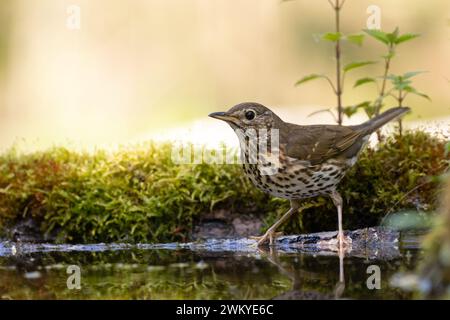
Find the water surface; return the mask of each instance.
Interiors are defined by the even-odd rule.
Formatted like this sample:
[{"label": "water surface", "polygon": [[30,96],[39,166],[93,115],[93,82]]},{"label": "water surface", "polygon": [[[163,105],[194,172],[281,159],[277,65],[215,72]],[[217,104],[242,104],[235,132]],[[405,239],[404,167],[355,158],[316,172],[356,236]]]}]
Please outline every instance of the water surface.
[{"label": "water surface", "polygon": [[[410,299],[414,297],[413,293],[393,287],[391,281],[393,275],[413,270],[420,259],[416,236],[405,235],[394,250],[386,255],[369,253],[339,257],[335,252],[305,252],[298,249],[284,250],[259,250],[255,248],[247,250],[234,246],[228,246],[226,250],[219,245],[204,245],[198,246],[173,244],[151,245],[98,244],[92,245],[31,245],[0,242],[0,298],[5,299],[275,299]],[[380,268],[381,289],[369,289],[367,285],[368,267],[376,265]],[[80,289],[68,289],[67,282],[68,277],[67,268],[72,265],[80,267]]]}]

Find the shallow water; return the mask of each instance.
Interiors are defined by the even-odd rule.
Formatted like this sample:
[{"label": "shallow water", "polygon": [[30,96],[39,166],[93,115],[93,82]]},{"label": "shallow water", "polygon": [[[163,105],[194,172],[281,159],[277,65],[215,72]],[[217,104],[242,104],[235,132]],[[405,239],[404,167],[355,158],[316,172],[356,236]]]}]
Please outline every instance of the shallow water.
[{"label": "shallow water", "polygon": [[[363,254],[341,257],[332,252],[303,252],[298,249],[267,251],[245,246],[239,247],[236,242],[209,241],[205,244],[185,245],[174,244],[152,245],[99,244],[91,245],[31,245],[0,242],[0,298],[5,299],[146,299],[292,299],[410,299],[415,296],[411,293],[391,286],[392,275],[413,270],[420,259],[417,236],[406,234],[390,254]],[[368,272],[374,264],[380,268],[381,289],[368,289],[367,280],[372,274]],[[80,289],[69,289],[67,283],[72,271],[68,273],[68,266],[78,266],[80,270]],[[76,283],[72,276],[68,285]]]}]

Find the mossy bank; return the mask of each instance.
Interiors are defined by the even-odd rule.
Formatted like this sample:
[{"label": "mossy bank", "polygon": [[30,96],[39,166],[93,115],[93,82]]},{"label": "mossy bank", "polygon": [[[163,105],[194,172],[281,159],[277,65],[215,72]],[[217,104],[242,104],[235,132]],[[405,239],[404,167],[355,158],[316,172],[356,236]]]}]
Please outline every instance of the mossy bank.
[{"label": "mossy bank", "polygon": [[[150,143],[111,153],[100,151],[92,153],[73,152],[62,147],[25,155],[13,150],[0,155],[0,223],[4,237],[11,237],[10,229],[22,221],[32,220],[43,235],[52,235],[54,240],[68,242],[150,242],[185,241],[190,239],[194,226],[213,212],[222,211],[222,216],[243,214],[256,216],[263,220],[263,229],[269,225],[289,207],[287,201],[270,197],[257,190],[246,178],[239,165],[176,165],[171,160],[171,148],[169,144]],[[388,212],[409,209],[432,212],[435,208],[439,184],[432,178],[441,174],[448,169],[449,160],[446,140],[418,131],[406,133],[402,136],[392,136],[374,149],[365,150],[356,166],[349,172],[339,187],[345,200],[345,228],[356,228],[377,225]],[[286,225],[284,231],[293,233],[336,230],[336,212],[330,200],[318,198],[306,202],[302,214]]]}]

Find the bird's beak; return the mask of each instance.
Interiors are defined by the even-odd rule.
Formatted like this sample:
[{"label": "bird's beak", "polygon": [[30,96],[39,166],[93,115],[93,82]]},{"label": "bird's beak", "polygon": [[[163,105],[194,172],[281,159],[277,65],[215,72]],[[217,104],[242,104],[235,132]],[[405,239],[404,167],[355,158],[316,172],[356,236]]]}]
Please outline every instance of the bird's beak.
[{"label": "bird's beak", "polygon": [[231,121],[231,122],[235,122],[236,119],[228,114],[227,112],[217,112],[209,114],[209,118],[210,117],[221,120],[228,122]]}]

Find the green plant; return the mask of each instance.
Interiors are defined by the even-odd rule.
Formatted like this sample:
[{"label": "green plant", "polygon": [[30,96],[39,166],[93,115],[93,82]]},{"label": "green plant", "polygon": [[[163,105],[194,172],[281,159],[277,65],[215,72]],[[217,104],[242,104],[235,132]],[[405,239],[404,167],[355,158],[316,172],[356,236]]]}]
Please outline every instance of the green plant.
[{"label": "green plant", "polygon": [[343,65],[342,60],[342,54],[341,41],[347,41],[361,47],[364,40],[364,34],[356,34],[344,35],[341,31],[341,22],[340,13],[346,0],[328,0],[328,1],[335,13],[335,31],[323,34],[321,38],[334,44],[334,49],[336,65],[336,79],[334,83],[329,76],[325,74],[312,74],[305,76],[296,82],[296,86],[303,84],[316,79],[324,79],[328,81],[337,99],[337,117],[330,109],[320,110],[319,113],[324,111],[332,113],[339,125],[342,125],[343,121],[343,115],[348,114],[353,107],[343,107],[343,94],[346,75],[352,70],[370,65],[377,62],[371,61],[354,61]]},{"label": "green plant", "polygon": [[70,242],[113,241],[145,242],[160,241],[183,241],[188,239],[194,223],[202,214],[212,211],[219,203],[231,209],[236,206],[245,207],[244,200],[249,199],[255,203],[254,210],[262,210],[266,196],[255,189],[240,172],[241,168],[234,165],[177,165],[171,162],[171,145],[150,143],[140,146],[135,146],[112,153],[101,151],[90,153],[77,153],[64,148],[57,148],[30,154],[21,154],[13,150],[0,156],[0,227],[8,227],[24,219],[33,219],[40,226],[43,233],[57,235],[57,240]]},{"label": "green plant", "polygon": [[[408,94],[415,94],[430,99],[427,95],[419,92],[412,86],[412,78],[423,72],[408,72],[402,75],[389,75],[392,64],[392,60],[395,56],[399,45],[419,37],[417,34],[400,34],[398,26],[393,32],[389,33],[379,30],[364,30],[370,37],[386,46],[386,52],[382,57],[384,64],[383,74],[378,77],[365,77],[358,80],[354,83],[354,88],[370,83],[376,84],[378,89],[378,97],[373,101],[365,101],[356,107],[364,109],[369,118],[379,115],[384,105],[385,98],[392,96],[396,101],[398,106],[402,106],[405,99]],[[399,134],[402,135],[402,119],[399,120]],[[380,141],[382,140],[381,132],[376,132]],[[390,80],[392,87],[387,87]]]},{"label": "green plant", "polygon": [[[383,74],[378,77],[372,77],[368,76],[358,79],[352,88],[356,88],[366,84],[373,83],[377,85],[378,90],[377,97],[372,101],[366,101],[350,106],[344,106],[343,102],[343,98],[345,79],[348,73],[353,70],[377,63],[377,61],[367,60],[350,62],[344,65],[342,61],[341,42],[345,40],[358,46],[362,46],[365,36],[364,34],[358,34],[344,35],[341,31],[341,20],[340,13],[346,0],[328,0],[335,13],[335,31],[323,34],[321,38],[334,44],[336,67],[336,79],[334,82],[328,75],[314,73],[305,76],[296,82],[296,86],[301,85],[307,82],[318,79],[325,79],[330,85],[337,98],[337,116],[333,113],[332,109],[326,109],[313,113],[328,112],[332,114],[338,124],[342,126],[343,116],[351,117],[361,109],[363,109],[369,118],[379,115],[384,105],[385,98],[393,95],[398,105],[402,105],[405,99],[408,94],[415,94],[429,99],[428,95],[418,92],[412,85],[412,78],[422,72],[408,72],[401,76],[390,75],[392,60],[395,56],[399,45],[419,37],[419,35],[410,33],[400,34],[398,26],[393,32],[389,33],[379,30],[362,30],[369,36],[385,45],[387,50],[382,57],[384,63]],[[399,133],[402,134],[402,121],[399,119]],[[392,82],[392,88],[388,88],[388,81]],[[380,141],[383,139],[378,131],[378,136]]]},{"label": "green plant", "polygon": [[[402,75],[391,75],[387,77],[391,82],[393,88],[386,93],[394,98],[397,102],[397,106],[403,106],[404,101],[409,94],[412,94],[420,96],[428,100],[431,100],[429,96],[416,90],[411,84],[412,82],[411,78],[421,73],[422,72],[409,72]],[[403,133],[402,119],[398,119],[398,131],[400,135]]]},{"label": "green plant", "polygon": [[[384,63],[384,70],[383,75],[379,77],[382,81],[379,87],[379,93],[377,99],[374,101],[373,106],[367,114],[370,118],[379,115],[383,106],[383,101],[390,93],[387,89],[387,82],[389,79],[389,72],[391,67],[392,61],[396,54],[397,46],[420,36],[416,34],[407,34],[399,35],[399,28],[397,27],[393,32],[389,33],[379,30],[364,30],[369,36],[385,45],[387,50],[386,54],[382,56]],[[376,78],[366,78],[358,80],[355,84],[355,87],[359,86],[363,84],[372,82],[377,83]]]}]

